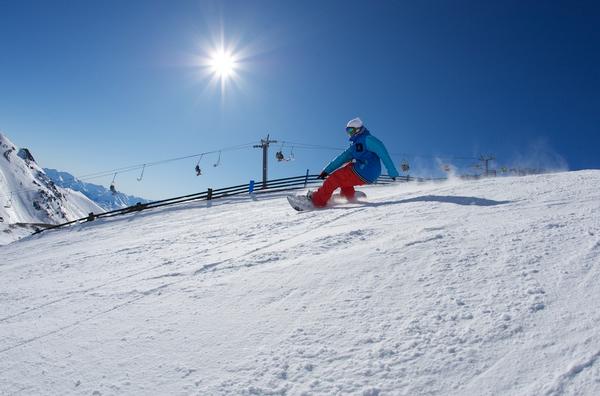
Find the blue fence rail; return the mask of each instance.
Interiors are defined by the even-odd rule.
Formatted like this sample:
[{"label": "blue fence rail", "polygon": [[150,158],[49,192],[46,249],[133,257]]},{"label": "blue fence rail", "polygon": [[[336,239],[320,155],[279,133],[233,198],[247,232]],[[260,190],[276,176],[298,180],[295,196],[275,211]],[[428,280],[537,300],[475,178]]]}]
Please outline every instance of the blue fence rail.
[{"label": "blue fence rail", "polygon": [[[318,179],[318,175],[312,175],[307,171],[306,175],[271,180],[267,181],[265,188],[260,184],[257,190],[255,181],[251,180],[248,184],[244,184],[216,189],[210,188],[202,192],[181,196],[145,203],[138,203],[132,206],[100,213],[91,213],[86,217],[55,225],[48,226],[37,230],[32,234],[38,234],[47,230],[56,229],[84,222],[90,222],[100,218],[105,218],[128,214],[145,210],[157,208],[194,201],[208,201],[217,199],[245,194],[260,194],[292,191],[306,188],[314,185],[319,184],[323,181]],[[388,184],[394,182],[392,178],[386,175],[382,175],[376,182],[376,184]],[[414,178],[410,176],[400,176],[394,180],[398,182],[405,182],[422,179]]]}]

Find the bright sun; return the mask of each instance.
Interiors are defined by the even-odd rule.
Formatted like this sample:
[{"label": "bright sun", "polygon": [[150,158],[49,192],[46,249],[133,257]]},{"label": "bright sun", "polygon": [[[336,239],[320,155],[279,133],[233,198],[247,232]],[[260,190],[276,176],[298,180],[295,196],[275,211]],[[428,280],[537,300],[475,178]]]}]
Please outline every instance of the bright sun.
[{"label": "bright sun", "polygon": [[211,87],[219,89],[223,98],[227,89],[239,88],[241,80],[241,72],[245,69],[247,56],[243,48],[237,49],[233,46],[229,46],[222,40],[221,44],[213,43],[214,44],[207,43],[203,51],[203,54],[195,57],[194,63],[200,73],[200,77],[208,82],[206,87]]},{"label": "bright sun", "polygon": [[236,64],[236,60],[232,54],[224,50],[218,50],[213,53],[209,61],[209,65],[213,73],[219,77],[222,81],[226,80],[231,77],[235,74]]}]

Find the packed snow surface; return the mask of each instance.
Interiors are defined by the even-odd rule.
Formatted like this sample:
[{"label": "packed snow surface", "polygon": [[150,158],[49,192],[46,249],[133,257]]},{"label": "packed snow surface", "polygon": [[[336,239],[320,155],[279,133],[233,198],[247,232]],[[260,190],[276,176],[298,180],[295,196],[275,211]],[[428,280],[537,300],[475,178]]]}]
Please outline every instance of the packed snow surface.
[{"label": "packed snow surface", "polygon": [[489,395],[600,395],[600,170],[545,175],[437,184],[401,184],[367,187],[368,202],[338,205],[324,210],[296,213],[282,196],[231,199],[227,201],[199,202],[53,230],[0,248],[0,394],[104,395],[111,394],[228,394]]}]

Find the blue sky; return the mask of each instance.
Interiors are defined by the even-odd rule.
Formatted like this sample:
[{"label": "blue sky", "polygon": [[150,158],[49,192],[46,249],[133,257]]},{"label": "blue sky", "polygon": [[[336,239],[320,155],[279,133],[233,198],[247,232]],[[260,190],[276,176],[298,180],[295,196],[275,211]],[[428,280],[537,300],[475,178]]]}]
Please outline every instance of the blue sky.
[{"label": "blue sky", "polygon": [[[494,153],[500,166],[566,166],[570,169],[600,168],[600,28],[600,6],[594,1],[414,1],[125,1],[0,1],[0,129],[19,146],[29,147],[41,165],[82,175],[209,151],[257,141],[268,133],[280,141],[344,148],[347,143],[343,128],[348,119],[359,115],[375,135],[385,142],[397,165],[406,158],[415,174],[436,175],[438,162],[464,167],[476,162],[465,158]],[[221,164],[215,168],[216,154],[202,158],[203,177],[194,176],[194,158],[148,168],[141,183],[136,172],[117,174],[117,189],[155,199],[261,178],[261,151],[250,148],[222,153]],[[224,92],[210,83],[197,60],[222,40],[240,56],[238,79],[229,82]],[[271,178],[320,171],[337,151],[294,148],[295,160],[283,163],[270,162]],[[112,175],[90,181],[108,186]],[[279,146],[272,146],[271,159]],[[287,155],[292,145],[282,147]]]}]

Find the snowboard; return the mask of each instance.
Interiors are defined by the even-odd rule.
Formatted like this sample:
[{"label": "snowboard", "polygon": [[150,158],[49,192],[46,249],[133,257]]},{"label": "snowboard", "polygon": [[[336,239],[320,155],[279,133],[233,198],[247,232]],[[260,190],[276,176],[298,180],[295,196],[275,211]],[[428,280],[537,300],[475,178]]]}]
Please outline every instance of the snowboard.
[{"label": "snowboard", "polygon": [[317,209],[308,198],[304,195],[288,195],[287,199],[290,205],[297,211],[305,211]]},{"label": "snowboard", "polygon": [[[306,195],[290,195],[286,197],[288,201],[293,208],[298,211],[306,211],[318,209],[312,203],[307,197]],[[357,202],[358,200],[366,198],[366,194],[361,191],[356,191],[354,196],[352,200],[348,200],[339,193],[333,195],[329,202],[333,204],[343,202]]]}]

